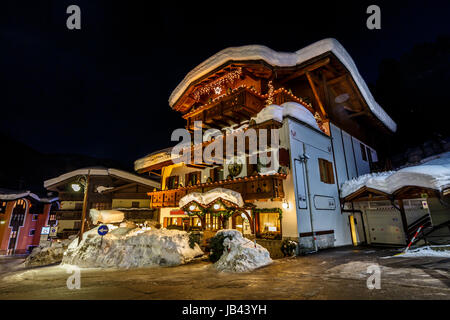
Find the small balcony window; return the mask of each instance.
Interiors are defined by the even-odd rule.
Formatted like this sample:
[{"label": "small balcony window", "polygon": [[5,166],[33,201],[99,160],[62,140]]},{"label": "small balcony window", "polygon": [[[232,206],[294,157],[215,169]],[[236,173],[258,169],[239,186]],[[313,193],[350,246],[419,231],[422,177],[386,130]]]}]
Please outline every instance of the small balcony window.
[{"label": "small balcony window", "polygon": [[177,176],[171,176],[166,178],[166,189],[174,189],[178,188],[179,184],[179,177]]}]

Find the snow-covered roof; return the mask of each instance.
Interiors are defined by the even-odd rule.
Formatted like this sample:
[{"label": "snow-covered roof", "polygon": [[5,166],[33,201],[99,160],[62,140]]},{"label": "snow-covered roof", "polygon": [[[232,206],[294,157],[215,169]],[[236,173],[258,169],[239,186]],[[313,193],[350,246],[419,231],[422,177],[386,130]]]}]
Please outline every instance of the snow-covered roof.
[{"label": "snow-covered roof", "polygon": [[27,197],[43,203],[50,203],[58,200],[58,198],[57,197],[51,198],[42,198],[35,194],[30,191],[20,191],[6,190],[2,189],[1,191],[0,189],[0,200],[6,201],[19,200],[17,199],[27,198]]},{"label": "snow-covered roof", "polygon": [[172,107],[186,90],[192,82],[204,76],[216,68],[229,61],[262,60],[273,66],[282,67],[290,67],[298,65],[327,52],[331,52],[337,57],[350,73],[373,114],[391,130],[395,133],[397,125],[375,100],[370,91],[367,85],[361,76],[353,60],[342,45],[335,39],[331,38],[327,38],[314,43],[293,53],[277,52],[265,46],[259,45],[250,45],[238,47],[232,47],[224,49],[206,60],[191,71],[190,71],[172,93],[169,98],[169,105]]},{"label": "snow-covered roof", "polygon": [[173,160],[171,153],[173,148],[172,147],[161,150],[157,151],[156,151],[142,158],[138,159],[134,162],[134,167],[136,171],[164,162],[171,160]]},{"label": "snow-covered roof", "polygon": [[432,189],[440,191],[450,186],[450,152],[446,152],[429,160],[425,160],[421,164],[403,168],[397,171],[367,174],[344,182],[341,187],[341,197],[344,198],[365,187],[391,194],[405,186],[415,186]]},{"label": "snow-covered roof", "polygon": [[160,183],[153,180],[142,177],[128,172],[116,169],[109,168],[85,168],[76,170],[63,174],[58,177],[44,181],[44,187],[46,188],[77,176],[91,174],[89,175],[103,176],[107,176],[109,175],[121,178],[127,180],[135,182],[152,187],[156,188],[160,188]]},{"label": "snow-covered roof", "polygon": [[210,205],[213,202],[220,198],[224,200],[228,201],[240,207],[244,207],[244,202],[241,194],[235,191],[229,189],[223,188],[216,188],[203,193],[194,192],[186,195],[179,200],[179,207],[183,207],[193,201],[197,202],[199,204],[206,206]]}]

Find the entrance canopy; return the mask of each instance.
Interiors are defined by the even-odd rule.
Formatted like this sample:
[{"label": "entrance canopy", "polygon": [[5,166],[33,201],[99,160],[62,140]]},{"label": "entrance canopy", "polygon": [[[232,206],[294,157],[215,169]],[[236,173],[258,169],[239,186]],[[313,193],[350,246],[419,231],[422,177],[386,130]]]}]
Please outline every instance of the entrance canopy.
[{"label": "entrance canopy", "polygon": [[341,197],[346,201],[352,201],[360,198],[368,192],[385,196],[396,195],[404,191],[413,189],[432,190],[445,194],[450,188],[450,152],[447,152],[424,160],[421,164],[403,168],[397,171],[367,174],[348,181],[344,182],[341,188]]},{"label": "entrance canopy", "polygon": [[244,203],[243,199],[240,193],[229,189],[223,188],[216,188],[203,193],[196,192],[187,194],[179,200],[179,207],[181,208],[185,207],[191,203],[194,202],[203,207],[209,207],[213,204],[220,200],[221,201],[227,202],[232,205],[238,207],[243,207]]}]

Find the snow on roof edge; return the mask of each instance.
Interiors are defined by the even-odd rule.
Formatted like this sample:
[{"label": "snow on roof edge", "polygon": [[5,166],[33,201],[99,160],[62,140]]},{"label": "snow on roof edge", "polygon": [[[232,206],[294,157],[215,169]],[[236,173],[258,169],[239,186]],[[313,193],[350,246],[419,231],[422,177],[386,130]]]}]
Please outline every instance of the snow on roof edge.
[{"label": "snow on roof edge", "polygon": [[437,156],[430,160],[417,165],[402,168],[396,171],[392,171],[366,174],[346,181],[340,186],[341,197],[345,198],[363,188],[366,187],[390,194],[406,186],[415,186],[437,190],[441,192],[450,186],[450,152],[446,152]]},{"label": "snow on roof edge", "polygon": [[26,192],[20,192],[16,193],[12,192],[10,193],[0,193],[0,200],[9,201],[15,200],[27,197],[30,197],[40,202],[45,203],[51,203],[58,200],[58,197],[50,198],[41,198],[37,195],[33,193],[30,191],[24,191]]},{"label": "snow on roof edge", "polygon": [[172,107],[185,91],[191,82],[207,74],[212,70],[229,61],[238,60],[263,60],[271,65],[281,67],[288,67],[298,65],[315,57],[327,52],[332,52],[349,71],[362,95],[366,101],[370,109],[377,118],[393,132],[397,130],[397,125],[392,119],[375,100],[365,82],[359,72],[352,58],[341,44],[335,38],[326,38],[312,44],[293,53],[277,52],[265,46],[259,45],[251,45],[236,47],[230,47],[220,51],[203,62],[189,72],[173,91],[169,98],[169,105]]},{"label": "snow on roof edge", "polygon": [[47,188],[50,186],[79,175],[86,175],[90,172],[91,175],[104,175],[102,176],[114,175],[120,177],[124,179],[135,181],[153,187],[160,188],[160,183],[149,179],[144,178],[128,172],[116,169],[110,169],[88,168],[79,169],[66,173],[54,178],[44,181],[44,187]]}]

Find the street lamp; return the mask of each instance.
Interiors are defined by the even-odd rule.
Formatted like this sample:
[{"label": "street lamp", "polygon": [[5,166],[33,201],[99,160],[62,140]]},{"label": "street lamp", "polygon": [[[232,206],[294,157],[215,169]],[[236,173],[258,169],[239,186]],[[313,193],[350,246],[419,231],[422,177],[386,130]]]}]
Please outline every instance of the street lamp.
[{"label": "street lamp", "polygon": [[88,170],[88,175],[86,176],[84,175],[80,177],[77,181],[77,182],[72,184],[71,187],[75,192],[79,192],[83,186],[84,191],[83,204],[82,214],[81,221],[81,226],[79,236],[78,245],[81,243],[84,231],[84,228],[86,216],[87,204],[88,190],[90,178],[90,170]]},{"label": "street lamp", "polygon": [[71,185],[72,188],[75,192],[79,192],[81,189],[81,185],[77,183]]}]

